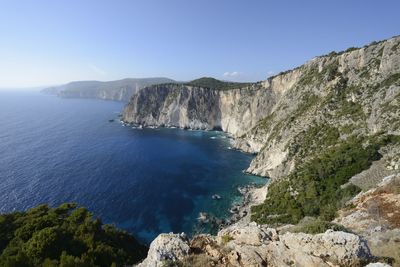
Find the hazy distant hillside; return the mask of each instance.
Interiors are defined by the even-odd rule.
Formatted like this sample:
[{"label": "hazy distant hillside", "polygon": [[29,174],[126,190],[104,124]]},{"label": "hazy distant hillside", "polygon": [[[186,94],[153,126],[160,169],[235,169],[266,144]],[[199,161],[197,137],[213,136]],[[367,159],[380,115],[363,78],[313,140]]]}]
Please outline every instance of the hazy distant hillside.
[{"label": "hazy distant hillside", "polygon": [[63,85],[46,88],[41,91],[48,94],[53,94],[61,97],[70,98],[91,98],[122,101],[129,101],[130,97],[139,90],[147,86],[164,83],[170,83],[175,81],[167,78],[129,78],[120,80],[104,82],[96,81],[81,81],[73,82]]}]

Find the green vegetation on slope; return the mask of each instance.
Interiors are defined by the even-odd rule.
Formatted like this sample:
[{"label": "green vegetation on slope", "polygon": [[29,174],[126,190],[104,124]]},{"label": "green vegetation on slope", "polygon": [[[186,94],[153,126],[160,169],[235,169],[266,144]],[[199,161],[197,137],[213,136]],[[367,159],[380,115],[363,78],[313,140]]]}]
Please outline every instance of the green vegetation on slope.
[{"label": "green vegetation on slope", "polygon": [[320,124],[316,124],[303,131],[294,138],[293,144],[289,145],[288,146],[290,156],[297,156],[297,158],[306,158],[310,154],[315,153],[323,148],[331,146],[337,143],[337,141],[340,136],[340,134],[338,129],[326,123],[322,123]]},{"label": "green vegetation on slope", "polygon": [[298,225],[294,226],[289,229],[289,232],[300,233],[315,234],[319,233],[323,233],[329,229],[336,231],[340,231],[349,232],[344,226],[329,222],[320,220],[321,219],[317,219],[304,223],[299,223]]},{"label": "green vegetation on slope", "polygon": [[368,168],[374,160],[378,160],[381,156],[378,151],[380,147],[395,142],[399,142],[399,136],[385,136],[383,137],[373,137],[364,139],[349,138],[349,139],[329,148],[317,155],[309,161],[302,164],[285,179],[274,182],[269,186],[267,198],[263,204],[252,207],[252,220],[264,224],[297,223],[306,216],[319,217],[321,221],[330,221],[335,217],[336,211],[344,205],[344,203],[361,190],[352,184],[345,185],[352,176]]},{"label": "green vegetation on slope", "polygon": [[0,215],[0,266],[108,266],[123,266],[137,262],[146,256],[146,248],[138,243],[134,237],[123,231],[118,230],[112,225],[103,225],[99,219],[93,219],[93,215],[86,209],[82,207],[77,208],[75,204],[65,203],[56,208],[50,208],[46,205],[41,205],[24,212],[17,212]]},{"label": "green vegetation on slope", "polygon": [[184,85],[186,85],[200,87],[219,90],[224,90],[237,89],[247,87],[252,85],[252,83],[247,83],[227,82],[218,80],[213,78],[208,77],[204,77],[189,82]]},{"label": "green vegetation on slope", "polygon": [[[267,199],[263,204],[253,207],[252,212],[252,219],[259,223],[275,224],[292,223],[297,223],[305,217],[310,216],[318,219],[300,231],[314,232],[321,231],[335,226],[329,223],[336,215],[336,211],[342,207],[346,201],[355,195],[360,189],[348,182],[351,177],[369,167],[373,161],[380,158],[379,148],[393,142],[399,143],[399,136],[378,136],[367,137],[368,133],[367,119],[371,112],[371,98],[379,98],[381,89],[400,84],[400,74],[396,73],[381,77],[377,77],[374,83],[359,82],[355,83],[350,81],[346,74],[340,71],[338,58],[327,58],[321,70],[316,64],[305,68],[294,90],[290,91],[287,95],[291,99],[298,99],[298,104],[290,106],[283,104],[271,114],[259,122],[257,129],[268,133],[268,143],[280,142],[281,137],[290,136],[292,128],[295,131],[292,138],[285,148],[289,152],[287,162],[295,164],[295,169],[291,174],[280,180],[273,182],[269,187]],[[383,122],[388,129],[398,129],[399,124],[396,113],[400,99],[397,94],[394,99],[381,105]],[[383,54],[383,48],[380,48],[376,56],[369,61],[366,68],[361,73],[370,75],[379,64]],[[319,93],[324,86],[324,93]]]}]

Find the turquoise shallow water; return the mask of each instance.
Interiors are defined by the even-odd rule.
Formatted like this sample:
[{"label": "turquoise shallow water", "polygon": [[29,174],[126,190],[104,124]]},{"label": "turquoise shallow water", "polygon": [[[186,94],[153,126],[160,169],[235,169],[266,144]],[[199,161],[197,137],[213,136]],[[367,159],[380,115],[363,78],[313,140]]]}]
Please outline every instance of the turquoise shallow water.
[{"label": "turquoise shallow water", "polygon": [[[124,127],[117,121],[109,123],[109,119],[116,119],[123,107],[123,103],[83,99],[63,99],[34,92],[14,92],[0,91],[0,212],[23,210],[41,203],[48,203],[53,206],[68,201],[86,206],[106,223],[113,223],[137,235],[141,240],[148,242],[161,232],[180,232],[209,231],[207,227],[198,227],[197,219],[199,212],[206,212],[221,218],[229,216],[229,209],[233,202],[241,201],[237,187],[252,183],[261,184],[265,183],[265,179],[241,173],[252,160],[252,155],[229,149],[229,140],[222,132],[187,131],[176,129],[135,129]],[[222,195],[222,200],[212,200],[212,194]]]}]

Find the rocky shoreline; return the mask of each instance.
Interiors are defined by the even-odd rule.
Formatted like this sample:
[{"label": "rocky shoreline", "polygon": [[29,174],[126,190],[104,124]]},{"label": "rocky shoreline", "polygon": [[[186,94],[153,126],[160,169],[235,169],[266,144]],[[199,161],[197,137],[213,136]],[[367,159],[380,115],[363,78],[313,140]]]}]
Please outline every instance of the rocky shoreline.
[{"label": "rocky shoreline", "polygon": [[[199,223],[204,224],[209,224],[213,227],[214,226],[220,230],[226,228],[235,224],[242,224],[244,225],[250,223],[251,215],[251,207],[254,205],[261,204],[265,200],[268,188],[268,181],[267,184],[260,187],[255,184],[250,184],[245,186],[239,187],[237,189],[243,197],[242,202],[233,204],[229,210],[232,215],[227,219],[221,219],[210,215],[205,212],[200,212],[198,217]],[[197,129],[179,128],[174,126],[164,125],[159,125],[155,126],[151,125],[143,125],[125,121],[121,118],[120,122],[123,126],[130,127],[137,129],[146,129],[144,128],[153,129],[159,128],[180,129],[185,130],[214,131],[212,130]],[[235,149],[243,153],[247,153],[247,152],[233,146],[229,146],[228,149]],[[222,131],[229,139],[234,140],[234,138],[228,133]],[[214,194],[213,199],[218,200],[220,199],[220,196],[216,197]],[[247,173],[245,170],[243,172]]]},{"label": "rocky shoreline", "polygon": [[223,227],[224,228],[228,227],[234,224],[246,224],[250,223],[251,219],[251,206],[259,204],[265,200],[268,188],[268,182],[261,187],[254,184],[247,185],[243,187],[238,188],[239,192],[242,194],[243,198],[242,202],[239,204],[233,204],[230,210],[232,216],[228,219],[226,223]]},{"label": "rocky shoreline", "polygon": [[211,228],[219,231],[235,224],[246,224],[250,222],[251,212],[251,206],[255,205],[260,203],[253,197],[257,191],[263,189],[266,185],[259,187],[254,184],[250,184],[242,187],[239,187],[238,190],[242,195],[243,198],[241,202],[232,204],[229,210],[231,214],[230,218],[225,219],[221,219],[213,216],[205,212],[200,212],[198,218],[199,224],[203,225],[210,224]]}]

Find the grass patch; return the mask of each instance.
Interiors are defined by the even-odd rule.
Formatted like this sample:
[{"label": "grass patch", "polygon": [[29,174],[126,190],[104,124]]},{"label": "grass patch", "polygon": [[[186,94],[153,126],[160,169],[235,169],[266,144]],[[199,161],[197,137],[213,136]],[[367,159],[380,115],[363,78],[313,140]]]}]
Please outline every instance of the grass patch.
[{"label": "grass patch", "polygon": [[223,244],[225,245],[229,242],[235,239],[229,235],[223,235],[221,238]]},{"label": "grass patch", "polygon": [[396,52],[397,50],[400,46],[400,42],[398,42],[398,43],[392,46],[391,50],[392,52]]},{"label": "grass patch", "polygon": [[362,94],[361,90],[362,90],[360,86],[356,86],[354,85],[350,86],[347,84],[347,80],[343,78],[332,88],[332,90],[325,99],[324,104],[328,106],[330,110],[335,110],[335,117],[341,117],[348,116],[355,119],[365,119],[365,114],[363,110],[362,105],[356,101],[352,101],[350,96],[355,96],[356,98]]},{"label": "grass patch", "polygon": [[355,125],[351,124],[346,124],[348,125],[344,125],[340,127],[340,132],[347,135],[351,135],[357,127]]},{"label": "grass patch", "polygon": [[298,118],[304,114],[319,103],[320,99],[319,96],[309,92],[302,96],[300,104],[292,116],[290,120],[290,121],[294,121],[297,117]]},{"label": "grass patch", "polygon": [[341,74],[339,71],[339,63],[337,59],[334,60],[334,61],[330,63],[325,65],[323,69],[322,69],[320,73],[317,67],[318,66],[314,66],[307,71],[301,78],[298,83],[300,87],[303,87],[307,85],[311,84],[315,82],[331,81],[340,76]]},{"label": "grass patch", "polygon": [[162,266],[165,267],[196,267],[213,266],[216,264],[215,263],[211,257],[204,253],[200,254],[196,254],[187,256],[181,260],[174,261],[172,260],[164,260]]},{"label": "grass patch", "polygon": [[315,67],[314,67],[309,70],[300,78],[299,83],[298,81],[299,86],[303,87],[308,85],[315,81],[320,79],[321,77],[319,72],[317,68]]},{"label": "grass patch", "polygon": [[307,223],[298,225],[293,228],[293,229],[289,231],[295,233],[300,233],[314,234],[323,233],[330,229],[336,231],[350,232],[346,229],[346,228],[340,225],[326,221],[323,221],[318,219]]},{"label": "grass patch", "polygon": [[400,73],[396,73],[388,77],[384,80],[377,86],[382,87],[388,87],[394,84],[399,85],[400,85]]}]

